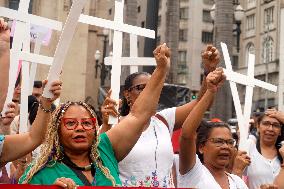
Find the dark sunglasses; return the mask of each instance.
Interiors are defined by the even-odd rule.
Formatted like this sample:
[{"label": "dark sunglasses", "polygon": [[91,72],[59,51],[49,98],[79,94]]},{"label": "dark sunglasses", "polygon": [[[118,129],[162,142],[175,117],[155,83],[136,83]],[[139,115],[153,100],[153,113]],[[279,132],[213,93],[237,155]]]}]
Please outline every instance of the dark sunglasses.
[{"label": "dark sunglasses", "polygon": [[129,92],[133,90],[134,89],[139,92],[142,92],[143,90],[146,86],[146,84],[139,84],[134,86],[133,86],[128,89]]}]

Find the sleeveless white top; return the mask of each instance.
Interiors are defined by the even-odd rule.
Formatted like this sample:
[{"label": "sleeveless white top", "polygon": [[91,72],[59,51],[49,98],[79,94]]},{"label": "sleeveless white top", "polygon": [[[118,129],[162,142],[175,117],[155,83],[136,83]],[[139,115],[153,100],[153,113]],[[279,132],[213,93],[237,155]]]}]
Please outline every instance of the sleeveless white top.
[{"label": "sleeveless white top", "polygon": [[120,178],[122,182],[122,186],[128,187],[132,186],[155,187],[173,187],[171,176],[171,172],[174,159],[174,155],[171,141],[171,137],[173,130],[175,122],[175,114],[176,108],[169,108],[171,109],[166,109],[158,113],[160,115],[164,117],[168,124],[169,128],[164,124],[161,120],[154,116],[151,119],[149,127],[144,131],[135,145],[128,155],[121,161],[119,163],[119,168]]}]

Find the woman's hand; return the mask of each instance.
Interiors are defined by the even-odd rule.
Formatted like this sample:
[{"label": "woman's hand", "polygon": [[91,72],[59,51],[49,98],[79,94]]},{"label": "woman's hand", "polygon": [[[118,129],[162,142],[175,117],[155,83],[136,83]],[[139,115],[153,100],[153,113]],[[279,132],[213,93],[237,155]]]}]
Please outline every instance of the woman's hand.
[{"label": "woman's hand", "polygon": [[[49,109],[50,108],[45,108],[46,106],[50,107],[53,102],[60,96],[62,88],[62,82],[58,80],[57,80],[53,82],[52,82],[50,90],[51,92],[54,96],[52,99],[46,98],[42,96],[40,100],[40,104],[41,102],[42,104],[45,109]],[[47,80],[44,80],[43,83],[43,87],[47,84]]]},{"label": "woman's hand", "polygon": [[119,117],[119,114],[117,110],[116,109],[117,104],[116,101],[110,98],[112,90],[110,89],[107,94],[106,98],[103,103],[101,107],[101,111],[103,120],[103,124],[104,124],[108,125],[109,115],[111,115],[115,117]]},{"label": "woman's hand", "polygon": [[62,178],[57,178],[55,182],[54,181],[54,185],[59,186],[66,189],[76,189],[77,187],[76,183],[70,178],[60,177]]},{"label": "woman's hand", "polygon": [[232,172],[237,175],[240,176],[242,175],[245,168],[250,165],[251,161],[250,157],[249,157],[245,151],[237,151],[237,154],[234,160],[234,162]]},{"label": "woman's hand", "polygon": [[206,78],[207,88],[207,90],[212,91],[210,92],[216,93],[218,89],[224,82],[226,78],[225,76],[222,68],[218,68],[212,72],[210,72]]},{"label": "woman's hand", "polygon": [[[282,158],[284,159],[284,144],[281,145],[283,146],[279,149],[279,152]],[[282,142],[283,143],[283,140]]]},{"label": "woman's hand", "polygon": [[211,45],[207,45],[205,50],[203,51],[201,55],[204,68],[205,73],[207,73],[211,72],[215,70],[220,61],[220,54],[217,48]]},{"label": "woman's hand", "polygon": [[283,124],[284,124],[284,112],[278,111],[275,109],[267,109],[265,113],[267,116],[271,117],[276,119]]},{"label": "woman's hand", "polygon": [[1,122],[2,120],[2,125],[7,126],[5,125],[10,125],[13,120],[14,120],[16,112],[16,104],[13,102],[10,103],[6,106],[8,106],[8,110],[6,111],[4,116],[0,119],[2,119]]},{"label": "woman's hand", "polygon": [[0,18],[0,42],[1,46],[4,42],[5,45],[10,43],[10,30],[9,30],[7,22],[5,22],[3,18]]},{"label": "woman's hand", "polygon": [[166,43],[163,44],[158,46],[153,52],[157,65],[157,68],[166,68],[167,72],[170,67],[170,57],[171,51],[170,53],[170,48],[167,47]]}]

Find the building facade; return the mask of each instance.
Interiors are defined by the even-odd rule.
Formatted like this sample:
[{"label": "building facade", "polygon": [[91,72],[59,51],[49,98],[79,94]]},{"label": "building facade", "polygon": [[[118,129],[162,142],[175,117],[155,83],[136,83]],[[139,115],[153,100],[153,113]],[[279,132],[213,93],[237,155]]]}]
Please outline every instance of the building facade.
[{"label": "building facade", "polygon": [[[204,0],[200,1],[192,0],[179,0],[179,26],[178,51],[177,74],[177,79],[176,84],[183,85],[188,87],[194,91],[199,91],[202,80],[202,69],[201,52],[207,43],[213,43],[213,28],[212,21],[210,15],[210,10],[215,1],[211,0]],[[160,0],[159,3],[158,28],[157,35],[157,39],[158,43],[161,42],[166,41],[168,37],[166,31],[167,25],[167,21],[166,17],[168,10],[167,4],[167,0]]]},{"label": "building facade", "polygon": [[[271,83],[279,87],[279,81],[280,55],[284,53],[280,48],[280,32],[281,16],[281,6],[283,9],[284,0],[243,0],[241,3],[245,11],[245,16],[242,22],[242,28],[241,47],[238,68],[239,73],[246,74],[247,70],[248,54],[252,53],[256,55],[255,64],[255,78]],[[255,111],[257,110],[262,111],[270,107],[278,107],[279,93],[271,92],[261,88],[255,87],[253,98],[253,105],[252,110]],[[239,90],[241,103],[244,104],[245,96],[245,87],[240,85]]]}]

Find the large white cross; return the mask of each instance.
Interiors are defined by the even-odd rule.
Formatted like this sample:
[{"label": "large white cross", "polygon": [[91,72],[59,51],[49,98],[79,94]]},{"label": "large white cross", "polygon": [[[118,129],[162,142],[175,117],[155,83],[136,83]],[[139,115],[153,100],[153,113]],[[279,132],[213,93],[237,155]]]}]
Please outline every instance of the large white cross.
[{"label": "large white cross", "polygon": [[[150,57],[138,57],[138,52],[137,35],[131,34],[130,35],[130,57],[121,57],[121,65],[124,66],[130,66],[130,74],[137,72],[138,72],[138,66],[155,66],[156,64],[156,62],[154,58]],[[104,59],[105,65],[112,65],[112,57],[105,57],[105,61]]]},{"label": "large white cross", "polygon": [[[227,47],[226,43],[221,43],[221,45],[224,57],[226,68],[224,72],[226,76],[229,81],[234,103],[236,113],[240,132],[240,140],[239,149],[247,151],[246,140],[247,142],[249,127],[249,121],[251,112],[253,92],[253,88],[256,86],[275,92],[277,91],[277,86],[258,80],[254,78],[254,73],[255,55],[249,53],[248,67],[247,76],[240,74],[236,72],[233,72],[230,58]],[[245,98],[244,113],[242,110],[238,92],[237,89],[236,83],[238,83],[246,86],[246,93]]]},{"label": "large white cross", "polygon": [[[58,78],[61,71],[66,53],[74,32],[76,26],[78,21],[86,24],[93,25],[110,29],[114,30],[113,43],[113,51],[112,62],[116,62],[112,66],[111,76],[112,99],[117,100],[117,102],[119,98],[120,84],[121,66],[122,46],[122,32],[133,34],[131,36],[131,41],[136,40],[137,45],[137,35],[151,38],[155,38],[155,31],[126,24],[123,23],[123,18],[124,0],[115,0],[115,10],[114,21],[112,21],[96,17],[80,14],[86,1],[86,0],[77,1],[73,1],[73,3],[61,36],[60,40],[55,53],[54,62],[50,70],[48,78],[49,83],[48,83],[43,95],[46,97],[52,97],[52,94],[48,90],[50,86],[50,82]],[[111,118],[109,123],[117,123],[117,118]],[[60,55],[60,59],[57,59],[57,55]],[[132,54],[135,56],[135,50]]]},{"label": "large white cross", "polygon": [[[155,31],[139,27],[129,25],[123,23],[124,0],[115,0],[115,10],[114,21],[111,21],[104,19],[82,15],[80,17],[79,21],[85,23],[114,30],[113,43],[113,55],[111,59],[112,64],[111,79],[111,87],[112,91],[111,98],[117,101],[119,100],[120,84],[121,66],[123,61],[122,58],[122,32],[130,34],[130,44],[132,44],[130,48],[130,55],[132,60],[136,59],[135,63],[139,58],[137,58],[137,35],[142,36],[150,38],[155,38]],[[111,124],[115,124],[118,120],[114,117],[110,117],[109,122]],[[139,70],[136,66],[132,64],[131,71],[132,73]],[[142,61],[140,58],[140,62]],[[127,59],[124,60],[127,61]]]},{"label": "large white cross", "polygon": [[16,21],[15,31],[13,40],[13,44],[12,48],[10,52],[10,58],[9,81],[8,91],[2,114],[3,116],[7,109],[7,104],[12,101],[13,94],[16,81],[18,64],[19,60],[23,60],[22,67],[22,77],[21,98],[20,117],[21,115],[20,124],[20,132],[27,132],[27,119],[28,105],[29,83],[29,66],[28,62],[41,63],[50,65],[52,62],[52,58],[40,55],[30,53],[30,23],[41,26],[61,31],[62,26],[61,22],[56,21],[41,17],[33,15],[28,13],[28,9],[30,0],[21,0],[19,3],[19,7],[18,11],[2,7],[0,7],[0,16],[6,17],[12,19]]},{"label": "large white cross", "polygon": [[45,87],[43,92],[43,96],[47,98],[51,98],[54,96],[53,95],[49,90],[51,86],[51,83],[59,78],[64,62],[66,56],[76,28],[81,13],[87,0],[74,0],[71,7],[70,11],[68,15],[62,32],[58,43],[55,51],[54,60],[48,74],[48,79],[47,77],[48,82]]}]

